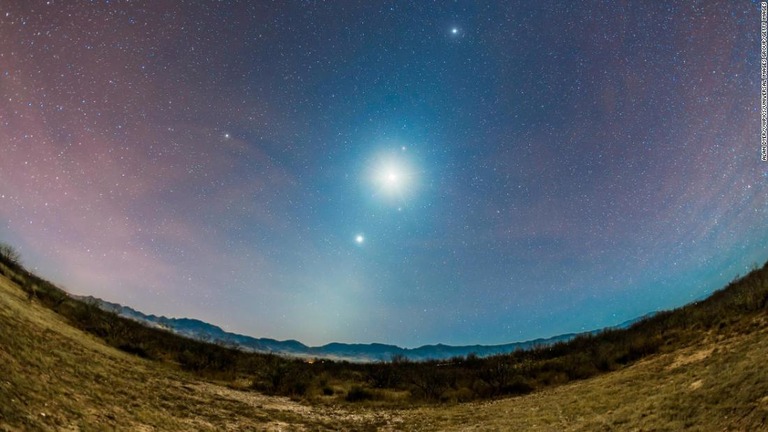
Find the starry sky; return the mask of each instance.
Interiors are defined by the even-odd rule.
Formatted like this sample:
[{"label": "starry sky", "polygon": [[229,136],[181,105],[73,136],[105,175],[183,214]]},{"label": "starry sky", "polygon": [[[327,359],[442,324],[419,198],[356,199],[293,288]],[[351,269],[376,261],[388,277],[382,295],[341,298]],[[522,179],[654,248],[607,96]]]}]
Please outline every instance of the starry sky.
[{"label": "starry sky", "polygon": [[201,319],[238,333],[318,344],[332,342],[383,342],[412,348],[423,344],[496,344],[599,328],[699,299],[768,258],[768,165],[759,161],[759,4],[748,1],[306,1],[74,1],[7,0],[0,3],[0,239],[19,248],[25,264],[74,293],[92,295],[150,313]]}]

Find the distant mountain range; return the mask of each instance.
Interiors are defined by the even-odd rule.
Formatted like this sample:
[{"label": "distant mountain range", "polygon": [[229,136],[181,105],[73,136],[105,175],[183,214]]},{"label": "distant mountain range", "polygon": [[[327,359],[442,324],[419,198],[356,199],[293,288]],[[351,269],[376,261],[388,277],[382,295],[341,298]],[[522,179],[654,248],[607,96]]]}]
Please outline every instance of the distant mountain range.
[{"label": "distant mountain range", "polygon": [[[571,340],[580,334],[572,333],[527,341],[496,345],[481,345],[453,346],[441,344],[427,345],[412,349],[378,343],[362,344],[331,343],[317,347],[311,347],[295,340],[280,341],[268,338],[259,338],[227,332],[219,327],[199,320],[187,318],[169,318],[162,316],[148,315],[129,307],[114,303],[90,296],[75,296],[81,300],[94,304],[102,309],[144,324],[150,327],[161,328],[192,339],[220,344],[247,351],[276,354],[304,358],[320,358],[358,362],[388,361],[397,355],[414,361],[427,360],[439,360],[472,354],[482,357],[513,352],[517,350],[550,345]],[[654,312],[609,328],[626,328],[639,321],[655,314]],[[596,333],[602,330],[594,330],[586,333]]]}]

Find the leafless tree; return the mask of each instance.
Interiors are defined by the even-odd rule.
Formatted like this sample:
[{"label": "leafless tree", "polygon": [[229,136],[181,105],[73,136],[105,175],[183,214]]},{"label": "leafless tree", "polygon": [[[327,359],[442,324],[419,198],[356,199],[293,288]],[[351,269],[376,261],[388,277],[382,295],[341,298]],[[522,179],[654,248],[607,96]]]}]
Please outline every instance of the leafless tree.
[{"label": "leafless tree", "polygon": [[17,250],[12,246],[8,244],[0,242],[0,257],[4,260],[12,264],[12,265],[21,266],[21,256]]}]

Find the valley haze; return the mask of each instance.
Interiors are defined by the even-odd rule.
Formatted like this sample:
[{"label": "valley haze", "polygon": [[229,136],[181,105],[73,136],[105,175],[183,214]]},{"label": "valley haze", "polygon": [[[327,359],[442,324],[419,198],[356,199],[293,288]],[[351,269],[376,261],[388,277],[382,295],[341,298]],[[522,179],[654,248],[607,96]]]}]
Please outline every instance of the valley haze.
[{"label": "valley haze", "polygon": [[443,360],[471,355],[485,357],[503,354],[566,342],[580,335],[595,334],[607,329],[624,329],[643,319],[653,316],[657,312],[652,312],[642,316],[605,329],[598,329],[588,332],[563,334],[547,338],[539,338],[534,340],[494,345],[476,345],[456,346],[441,344],[425,345],[414,348],[403,348],[395,345],[375,343],[342,343],[334,342],[315,347],[306,345],[296,340],[287,340],[281,341],[269,338],[260,338],[228,332],[215,325],[191,318],[172,318],[145,314],[130,307],[110,302],[91,296],[71,296],[80,300],[93,304],[104,310],[149,326],[164,329],[189,338],[233,347],[246,351],[284,355],[312,359],[320,359],[341,360],[357,362],[386,362],[398,358],[402,358],[414,361]]}]

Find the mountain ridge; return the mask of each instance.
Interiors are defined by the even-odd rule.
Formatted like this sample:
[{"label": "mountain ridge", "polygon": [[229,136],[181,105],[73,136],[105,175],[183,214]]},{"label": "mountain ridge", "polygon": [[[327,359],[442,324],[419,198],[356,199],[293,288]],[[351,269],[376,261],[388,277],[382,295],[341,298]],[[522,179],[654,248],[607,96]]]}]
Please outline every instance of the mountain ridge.
[{"label": "mountain ridge", "polygon": [[319,346],[309,346],[299,341],[291,339],[282,341],[264,337],[256,337],[229,332],[216,325],[192,318],[171,318],[144,313],[131,307],[111,302],[92,296],[72,296],[78,299],[92,304],[104,310],[149,326],[166,330],[192,339],[220,344],[246,351],[262,353],[271,353],[309,359],[323,359],[359,362],[373,362],[390,361],[394,359],[405,359],[413,361],[438,360],[474,355],[478,357],[486,357],[569,341],[580,335],[599,333],[604,330],[628,328],[635,323],[656,314],[652,312],[614,326],[578,333],[568,333],[546,338],[492,345],[475,344],[467,345],[428,344],[414,348],[403,348],[396,345],[377,343],[352,343],[332,342]]}]

